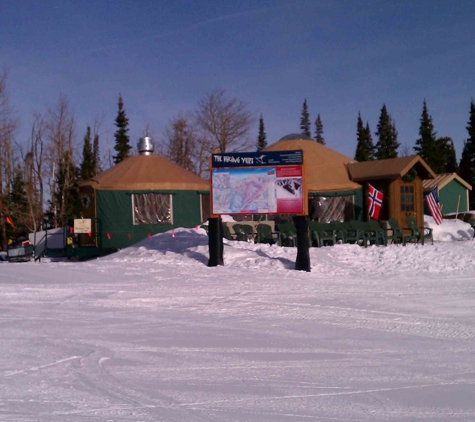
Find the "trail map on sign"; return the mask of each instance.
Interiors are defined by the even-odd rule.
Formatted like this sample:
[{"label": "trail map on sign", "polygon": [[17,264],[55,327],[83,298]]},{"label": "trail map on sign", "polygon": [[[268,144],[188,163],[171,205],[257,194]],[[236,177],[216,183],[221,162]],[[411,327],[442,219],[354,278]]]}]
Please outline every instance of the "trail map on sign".
[{"label": "trail map on sign", "polygon": [[302,188],[302,172],[300,166],[294,167],[278,167],[231,169],[215,169],[212,173],[213,199],[213,214],[273,213],[285,212],[290,213],[298,213],[303,211]]}]

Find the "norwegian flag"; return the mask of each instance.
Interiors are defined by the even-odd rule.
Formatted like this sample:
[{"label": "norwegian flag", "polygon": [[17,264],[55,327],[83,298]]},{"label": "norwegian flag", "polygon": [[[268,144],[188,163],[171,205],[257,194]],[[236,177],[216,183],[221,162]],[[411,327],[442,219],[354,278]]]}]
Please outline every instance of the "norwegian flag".
[{"label": "norwegian flag", "polygon": [[375,189],[372,185],[368,185],[368,193],[367,204],[369,216],[374,219],[378,221],[380,210],[382,205],[383,197],[383,193]]},{"label": "norwegian flag", "polygon": [[442,223],[442,213],[439,201],[438,193],[438,189],[436,186],[426,197],[426,201],[428,205],[429,209],[436,224],[439,225]]}]

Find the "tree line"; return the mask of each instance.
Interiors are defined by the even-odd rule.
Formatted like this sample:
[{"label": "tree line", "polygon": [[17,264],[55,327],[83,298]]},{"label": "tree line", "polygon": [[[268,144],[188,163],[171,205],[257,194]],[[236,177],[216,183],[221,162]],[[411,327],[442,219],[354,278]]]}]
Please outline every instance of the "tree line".
[{"label": "tree line", "polygon": [[[76,214],[77,185],[81,182],[91,178],[111,165],[118,164],[133,153],[129,135],[129,124],[122,96],[118,97],[113,150],[100,155],[100,130],[103,119],[96,119],[83,130],[82,141],[80,145],[76,140],[79,129],[67,97],[60,96],[55,106],[43,112],[33,114],[28,140],[20,144],[16,139],[19,122],[9,99],[7,87],[7,72],[0,75],[0,247],[5,250],[8,239],[46,227],[58,227],[71,223]],[[257,137],[252,136],[252,128],[256,120],[243,101],[228,97],[224,90],[218,89],[206,95],[198,101],[195,110],[179,113],[166,124],[163,134],[157,138],[157,152],[186,169],[205,178],[209,176],[209,160],[212,152],[259,151],[267,147],[267,138],[263,114],[259,116]],[[450,137],[437,137],[432,120],[424,100],[418,137],[413,148],[437,173],[456,172],[469,183],[475,186],[475,104],[472,99],[468,127],[469,136],[465,142],[461,160],[457,163],[453,141]],[[400,146],[394,120],[383,104],[376,132],[377,142],[374,143],[368,121],[365,125],[359,112],[357,119],[355,160],[362,161],[397,157]],[[300,130],[303,137],[325,145],[323,122],[320,113],[315,117],[313,130],[306,98],[303,103],[300,119]],[[144,131],[145,136],[151,135],[148,124]],[[471,192],[471,207],[475,207],[474,198]],[[403,155],[409,155],[409,148],[404,148]]]}]

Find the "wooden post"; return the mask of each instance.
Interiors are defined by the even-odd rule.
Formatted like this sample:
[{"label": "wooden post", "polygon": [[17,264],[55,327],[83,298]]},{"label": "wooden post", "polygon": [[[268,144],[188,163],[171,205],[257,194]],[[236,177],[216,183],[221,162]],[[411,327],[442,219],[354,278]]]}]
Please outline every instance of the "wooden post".
[{"label": "wooden post", "polygon": [[301,271],[305,271],[310,272],[311,270],[309,251],[310,245],[308,232],[309,230],[309,221],[307,216],[296,216],[293,218],[296,229],[297,237],[297,255],[295,269]]},{"label": "wooden post", "polygon": [[209,258],[208,265],[210,267],[212,267],[220,265],[224,265],[223,254],[223,236],[222,221],[220,217],[212,217],[208,219],[209,224],[208,229]]},{"label": "wooden post", "polygon": [[459,210],[460,200],[460,194],[458,197],[458,202],[456,212],[456,216],[455,218],[457,221],[458,217]]}]

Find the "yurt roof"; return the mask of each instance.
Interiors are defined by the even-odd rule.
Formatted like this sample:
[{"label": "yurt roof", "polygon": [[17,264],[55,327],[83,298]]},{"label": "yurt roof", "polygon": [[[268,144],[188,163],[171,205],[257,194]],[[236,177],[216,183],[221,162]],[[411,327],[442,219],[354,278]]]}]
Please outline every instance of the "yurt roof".
[{"label": "yurt roof", "polygon": [[310,192],[325,192],[342,191],[360,189],[361,185],[352,181],[349,177],[346,165],[353,160],[315,141],[306,139],[295,139],[296,135],[292,134],[285,137],[265,149],[267,151],[303,150],[307,170],[306,179],[307,187]]},{"label": "yurt roof", "polygon": [[395,179],[403,176],[415,166],[421,179],[432,179],[436,177],[436,175],[428,165],[421,157],[416,155],[417,156],[410,156],[379,160],[374,161],[356,162],[347,165],[352,180],[361,182],[365,181],[383,179]]},{"label": "yurt roof", "polygon": [[434,187],[438,186],[439,190],[443,188],[453,180],[457,181],[466,188],[471,191],[472,190],[472,186],[459,176],[455,173],[444,173],[440,174],[434,179],[423,180],[423,189],[426,191],[431,191]]},{"label": "yurt roof", "polygon": [[188,190],[209,191],[210,187],[209,182],[201,178],[195,174],[170,161],[164,157],[159,155],[135,155],[127,158],[118,164],[86,181],[79,186],[90,186],[98,190]]}]

